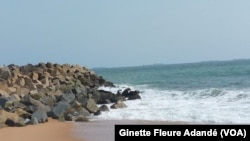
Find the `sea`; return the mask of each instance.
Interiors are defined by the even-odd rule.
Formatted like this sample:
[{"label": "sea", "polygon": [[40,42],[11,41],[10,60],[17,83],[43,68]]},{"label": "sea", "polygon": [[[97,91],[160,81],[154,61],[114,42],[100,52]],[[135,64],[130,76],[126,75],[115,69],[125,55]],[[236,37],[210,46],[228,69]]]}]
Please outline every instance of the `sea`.
[{"label": "sea", "polygon": [[192,63],[174,64],[162,64],[113,68],[93,68],[96,74],[114,83],[116,87],[112,88],[108,87],[101,87],[100,89],[111,91],[115,93],[119,90],[123,90],[128,87],[134,90],[140,90],[141,99],[124,101],[128,108],[118,109],[112,109],[108,112],[102,112],[101,115],[92,117],[95,120],[146,120],[169,121],[180,121],[194,123],[203,123],[250,124],[250,60],[231,60],[229,61],[212,61]]}]

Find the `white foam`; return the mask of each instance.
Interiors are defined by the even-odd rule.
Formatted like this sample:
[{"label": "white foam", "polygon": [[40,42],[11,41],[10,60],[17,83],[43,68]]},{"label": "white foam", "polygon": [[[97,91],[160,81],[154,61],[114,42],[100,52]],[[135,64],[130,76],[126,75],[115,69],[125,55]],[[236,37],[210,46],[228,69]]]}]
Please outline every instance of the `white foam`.
[{"label": "white foam", "polygon": [[[125,102],[128,107],[123,109],[110,109],[110,112],[104,112],[100,115],[95,117],[97,119],[104,119],[108,120],[113,119],[135,119],[150,120],[173,121],[202,122],[203,123],[250,123],[250,90],[236,90],[214,89],[216,88],[198,90],[188,91],[165,90],[147,89],[145,86],[141,87],[131,88],[140,90],[144,92],[141,95],[142,99],[138,100],[133,100]],[[113,88],[101,88],[115,92],[120,89],[130,87],[126,85],[122,85],[121,87]]]}]

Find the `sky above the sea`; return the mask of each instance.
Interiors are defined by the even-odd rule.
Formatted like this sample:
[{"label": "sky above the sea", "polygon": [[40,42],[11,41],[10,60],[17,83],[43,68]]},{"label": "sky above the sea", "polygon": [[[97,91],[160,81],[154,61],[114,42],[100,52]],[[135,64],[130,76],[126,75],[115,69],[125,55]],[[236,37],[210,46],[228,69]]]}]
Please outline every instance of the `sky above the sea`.
[{"label": "sky above the sea", "polygon": [[132,66],[155,64],[164,64],[183,63],[216,60],[250,59],[250,0],[95,0],[0,0],[0,65],[6,65],[11,64],[24,65],[28,63],[36,64],[40,62],[64,63],[84,65],[90,68],[97,67],[109,67]]}]

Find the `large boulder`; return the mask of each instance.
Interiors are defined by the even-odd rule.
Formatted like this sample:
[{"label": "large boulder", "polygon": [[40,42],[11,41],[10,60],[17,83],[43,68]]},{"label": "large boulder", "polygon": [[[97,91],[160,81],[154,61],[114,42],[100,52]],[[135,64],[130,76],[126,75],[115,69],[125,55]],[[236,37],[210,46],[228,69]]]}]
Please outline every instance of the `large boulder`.
[{"label": "large boulder", "polygon": [[75,121],[81,117],[81,118],[88,119],[88,117],[90,114],[85,108],[81,107],[72,107],[68,109],[65,113],[65,120],[70,121]]},{"label": "large boulder", "polygon": [[52,108],[52,106],[53,108],[56,102],[56,97],[53,95],[48,95],[50,96],[46,96],[40,99],[40,103],[41,102],[46,105],[47,105]]},{"label": "large boulder", "polygon": [[122,96],[123,96],[127,98],[129,99],[127,100],[141,99],[140,94],[139,96],[140,92],[136,90],[135,91],[131,91],[131,90],[132,89],[128,88],[126,89],[122,92]]},{"label": "large boulder", "polygon": [[103,105],[99,107],[99,110],[102,111],[109,111],[109,109],[107,105]]},{"label": "large boulder", "polygon": [[125,108],[128,106],[122,101],[118,101],[112,105],[111,106],[110,108],[112,109]]},{"label": "large boulder", "polygon": [[15,95],[12,95],[8,97],[4,97],[0,98],[0,107],[1,107],[6,110],[8,111],[12,111],[10,110],[14,109],[14,104],[12,104],[16,101],[19,101],[21,99],[19,97]]},{"label": "large boulder", "polygon": [[51,110],[51,108],[49,106],[45,105],[41,102],[32,98],[31,96],[26,95],[22,100],[21,98],[21,102],[27,105],[30,105],[34,108],[30,109],[31,112],[35,112],[37,110],[43,110],[47,112],[50,112]]},{"label": "large boulder", "polygon": [[68,103],[70,103],[74,101],[75,100],[75,96],[73,92],[70,90],[66,91],[63,95],[62,93],[60,101],[64,101]]},{"label": "large boulder", "polygon": [[36,120],[40,123],[43,123],[48,121],[47,111],[42,109],[40,109],[36,110],[33,114],[32,113],[31,120]]},{"label": "large boulder", "polygon": [[82,102],[82,106],[86,108],[86,109],[92,113],[94,113],[98,111],[98,107],[95,101],[91,98],[87,99],[86,99]]},{"label": "large boulder", "polygon": [[64,115],[66,111],[66,110],[70,108],[70,105],[66,102],[60,102],[56,104],[56,105],[52,110],[52,118],[63,120],[64,120]]},{"label": "large boulder", "polygon": [[111,92],[103,90],[98,90],[98,93],[96,94],[94,94],[94,96],[97,102],[97,104],[106,104],[113,103],[117,101],[117,98],[115,94]]}]

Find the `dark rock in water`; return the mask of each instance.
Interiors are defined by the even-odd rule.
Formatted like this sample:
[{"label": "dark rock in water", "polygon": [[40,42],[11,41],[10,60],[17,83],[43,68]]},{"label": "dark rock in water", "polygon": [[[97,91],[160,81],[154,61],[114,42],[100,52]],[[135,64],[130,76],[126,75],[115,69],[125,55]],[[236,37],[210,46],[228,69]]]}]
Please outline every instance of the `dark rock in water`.
[{"label": "dark rock in water", "polygon": [[122,96],[123,96],[127,98],[129,99],[127,100],[141,99],[140,95],[139,94],[140,92],[136,90],[137,91],[132,91],[130,90],[132,89],[128,88],[126,89],[122,92]]},{"label": "dark rock in water", "polygon": [[112,109],[125,108],[127,107],[125,103],[121,101],[117,101],[115,104],[111,105],[110,109],[111,108]]},{"label": "dark rock in water", "polygon": [[65,102],[61,102],[57,103],[57,104],[52,110],[52,118],[64,120],[64,115],[65,111],[71,106],[67,103]]},{"label": "dark rock in water", "polygon": [[131,90],[132,89],[128,88],[126,89],[122,92],[122,96],[127,97],[128,97]]},{"label": "dark rock in water", "polygon": [[47,111],[45,111],[40,109],[38,110],[37,110],[32,114],[31,119],[32,120],[36,119],[39,123],[43,123],[48,121]]},{"label": "dark rock in water", "polygon": [[126,97],[121,95],[122,94],[116,94],[116,101],[114,102],[121,101],[126,101]]},{"label": "dark rock in water", "polygon": [[138,94],[141,92],[137,91],[132,91],[129,93],[128,100],[130,100],[141,99],[140,95]]},{"label": "dark rock in water", "polygon": [[126,100],[124,96],[112,93],[112,92],[102,90],[98,90],[98,93],[95,95],[94,96],[97,102],[97,104],[106,104],[113,103],[119,101],[119,100],[124,101]]},{"label": "dark rock in water", "polygon": [[97,116],[101,114],[101,110],[98,109],[97,112],[94,113],[95,116]]},{"label": "dark rock in water", "polygon": [[99,110],[102,111],[109,111],[109,109],[107,105],[103,105],[99,107]]}]

